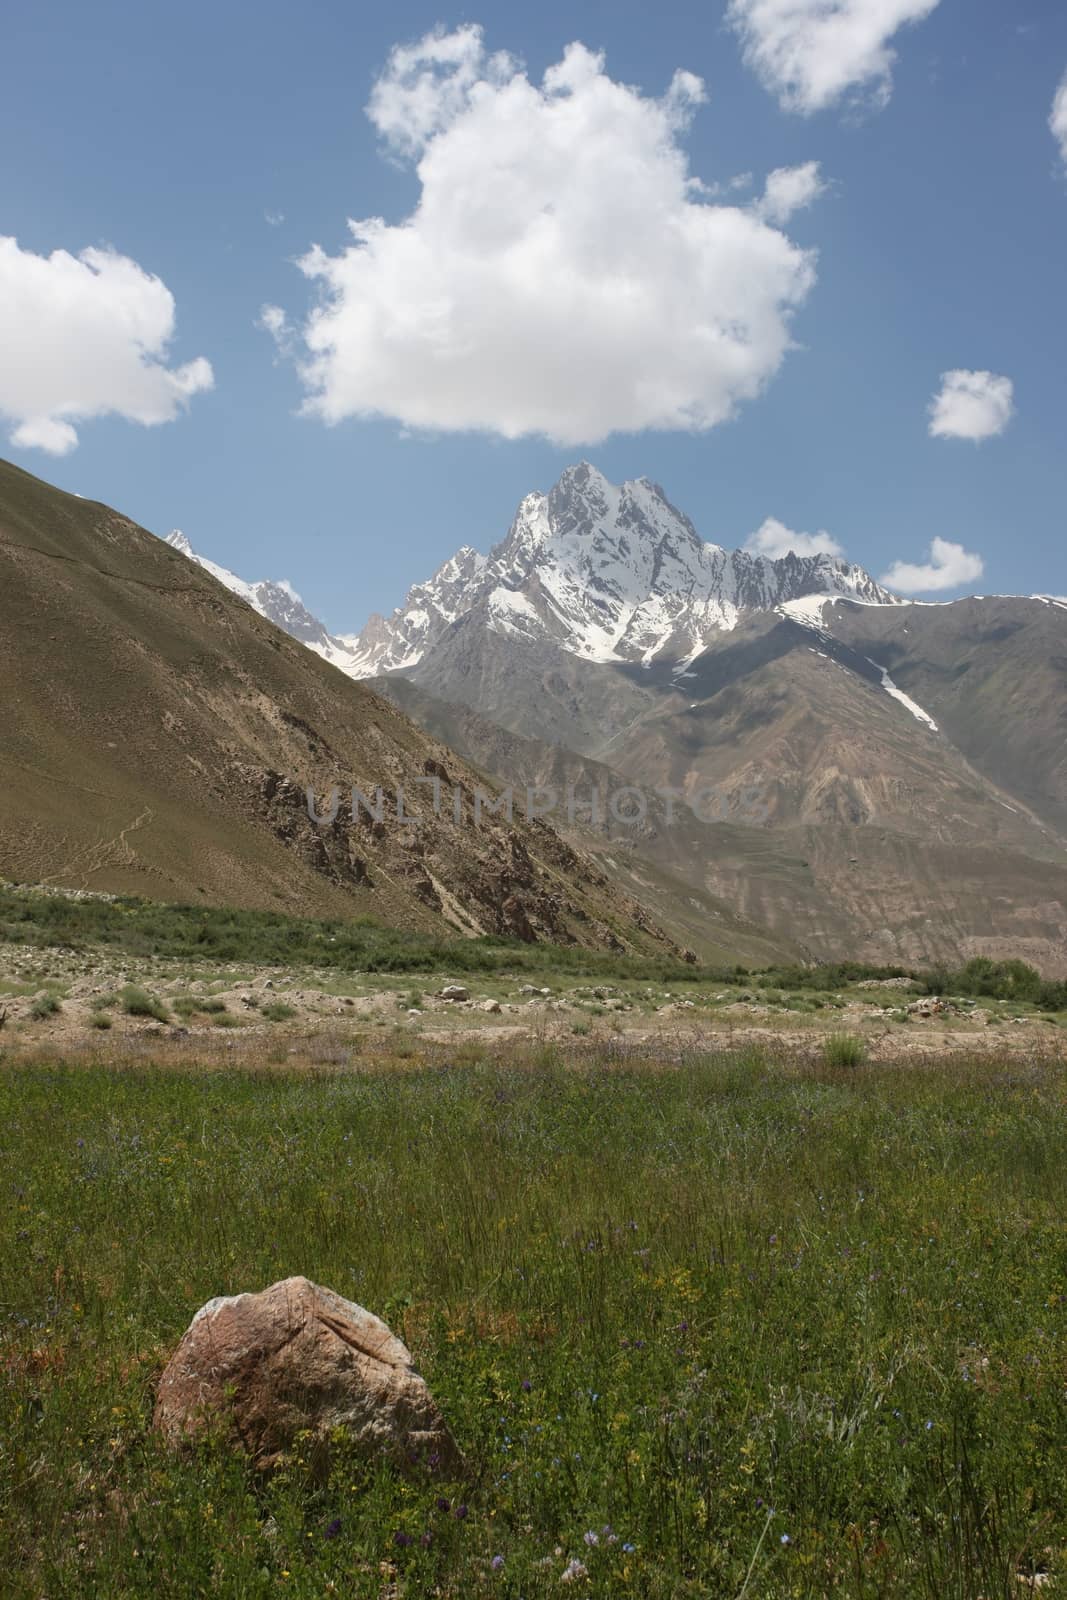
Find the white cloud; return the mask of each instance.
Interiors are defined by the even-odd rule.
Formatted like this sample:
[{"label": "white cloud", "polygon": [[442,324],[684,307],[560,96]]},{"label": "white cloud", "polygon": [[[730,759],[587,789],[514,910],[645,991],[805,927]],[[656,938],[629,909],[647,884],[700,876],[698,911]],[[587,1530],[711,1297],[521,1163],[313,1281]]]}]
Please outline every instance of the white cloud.
[{"label": "white cloud", "polygon": [[13,237],[0,237],[0,414],[10,425],[13,444],[64,455],[77,446],[76,423],[111,413],[149,426],[175,419],[194,394],[213,387],[210,362],[201,357],[171,370],[165,363],[175,324],[175,300],[164,284],[133,261],[108,249],[85,249],[77,258],[60,249],[47,257],[20,248]]},{"label": "white cloud", "polygon": [[1014,410],[1013,384],[1010,378],[989,372],[958,369],[942,374],[941,389],[931,400],[928,409],[930,418],[928,431],[931,437],[968,439],[976,442],[1001,434],[1012,418]]},{"label": "white cloud", "polygon": [[267,209],[264,213],[264,219],[268,225],[274,228],[281,226],[285,220],[285,214],[280,211]]},{"label": "white cloud", "polygon": [[1058,143],[1063,162],[1067,167],[1067,71],[1065,71],[1055,95],[1049,121],[1050,129]]},{"label": "white cloud", "polygon": [[681,139],[705,92],[699,78],[679,71],[662,99],[652,99],[606,75],[603,58],[573,43],[537,86],[505,55],[486,56],[480,29],[470,26],[394,50],[371,96],[368,113],[394,158],[415,158],[422,192],[415,211],[397,226],[376,218],[348,223],[354,241],[334,257],[315,247],[299,264],[322,294],[300,331],[308,351],[300,369],[308,394],[304,409],[330,423],[349,417],[388,416],[413,429],[486,431],[509,438],[540,434],[566,445],[593,444],[615,431],[710,428],[762,391],[791,347],[790,318],[815,283],[815,259],[761,217],[735,204],[714,204],[689,173]]},{"label": "white cloud", "polygon": [[826,185],[820,175],[819,162],[810,161],[799,166],[775,169],[767,177],[762,197],[752,207],[761,218],[774,225],[785,225],[796,211],[808,207],[826,191]]},{"label": "white cloud", "polygon": [[960,544],[935,537],[930,546],[928,563],[914,564],[896,561],[878,581],[889,588],[907,593],[935,592],[957,588],[980,578],[984,571],[984,561],[980,555],[968,551]]},{"label": "white cloud", "polygon": [[270,333],[272,337],[279,341],[288,333],[288,324],[286,315],[283,309],[273,304],[263,304],[257,326]]},{"label": "white cloud", "polygon": [[824,554],[835,557],[843,556],[844,550],[837,540],[824,530],[811,534],[792,530],[776,518],[770,517],[746,541],[744,549],[752,554],[778,559],[790,553],[804,557]]},{"label": "white cloud", "polygon": [[744,60],[785,109],[809,115],[837,103],[851,90],[862,89],[876,106],[884,105],[890,96],[892,68],[897,55],[888,42],[903,25],[924,20],[936,7],[938,0],[731,0],[726,17],[741,39]]}]

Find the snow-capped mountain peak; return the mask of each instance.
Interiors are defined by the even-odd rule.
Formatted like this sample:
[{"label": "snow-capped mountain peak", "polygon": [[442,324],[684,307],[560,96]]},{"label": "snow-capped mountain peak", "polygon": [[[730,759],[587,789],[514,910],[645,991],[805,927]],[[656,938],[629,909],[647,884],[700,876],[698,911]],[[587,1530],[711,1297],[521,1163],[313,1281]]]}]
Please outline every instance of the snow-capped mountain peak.
[{"label": "snow-capped mountain peak", "polygon": [[263,616],[343,670],[351,670],[351,649],[345,642],[330,634],[321,621],[310,612],[292,585],[285,580],[265,580],[249,583],[227,569],[198,554],[185,534],[175,529],[163,541],[199,565]]},{"label": "snow-capped mountain peak", "polygon": [[172,532],[166,542],[200,564],[260,612],[356,678],[416,668],[454,625],[482,626],[498,634],[547,644],[590,661],[649,665],[656,660],[680,669],[704,649],[712,635],[732,629],[745,612],[774,610],[819,598],[846,597],[877,605],[902,603],[859,567],[828,555],[770,558],[705,542],[660,486],[643,477],[616,485],[584,460],[566,469],[550,491],[529,493],[521,500],[506,536],[486,555],[465,544],[426,581],[412,586],[403,603],[388,617],[373,615],[359,634],[331,635],[288,584],[273,582],[248,583],[196,553],[182,532]]},{"label": "snow-capped mountain peak", "polygon": [[550,642],[570,653],[595,661],[685,663],[702,649],[710,634],[733,628],[743,611],[768,610],[805,595],[849,596],[884,605],[898,602],[862,569],[831,556],[767,558],[705,542],[659,486],[643,477],[615,486],[589,462],[568,466],[552,490],[525,495],[504,540],[483,558],[466,547],[425,584],[415,586],[391,619],[375,617],[354,641],[352,670],[359,676],[413,668],[461,616],[482,613],[484,625],[496,632]]}]

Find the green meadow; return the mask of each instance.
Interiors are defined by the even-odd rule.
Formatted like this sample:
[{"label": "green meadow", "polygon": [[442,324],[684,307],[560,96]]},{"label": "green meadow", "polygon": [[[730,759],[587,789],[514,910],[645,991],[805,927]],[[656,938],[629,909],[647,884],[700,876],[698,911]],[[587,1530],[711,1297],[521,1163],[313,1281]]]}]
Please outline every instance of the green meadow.
[{"label": "green meadow", "polygon": [[[735,1054],[665,1058],[576,1046],[573,1052],[526,1047],[506,1060],[430,1051],[402,1064],[384,1054],[317,1071],[0,1062],[0,1586],[9,1597],[459,1597],[889,1597],[999,1600],[1026,1594],[1067,1573],[1067,1069],[1055,1060],[816,1065]],[[406,1339],[468,1458],[462,1482],[429,1481],[351,1459],[340,1442],[325,1462],[300,1449],[269,1476],[218,1443],[172,1456],[151,1433],[154,1381],[196,1308],[212,1295],[255,1289],[300,1272],[381,1314]]]}]

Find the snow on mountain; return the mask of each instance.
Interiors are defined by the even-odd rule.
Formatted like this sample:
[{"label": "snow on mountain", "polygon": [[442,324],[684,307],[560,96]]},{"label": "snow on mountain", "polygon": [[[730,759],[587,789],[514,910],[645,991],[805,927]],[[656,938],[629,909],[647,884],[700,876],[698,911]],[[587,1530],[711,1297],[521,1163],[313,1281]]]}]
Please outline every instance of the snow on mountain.
[{"label": "snow on mountain", "polygon": [[414,665],[447,627],[468,609],[473,602],[471,597],[480,594],[488,559],[469,546],[464,546],[438,569],[431,579],[410,589],[403,605],[389,619],[374,614],[359,635],[342,635],[342,642],[351,652],[348,670],[356,677],[369,676]]},{"label": "snow on mountain", "polygon": [[359,634],[331,635],[286,582],[247,582],[195,552],[187,538],[176,530],[166,539],[273,622],[355,678],[413,669],[461,617],[476,620],[496,634],[548,643],[588,661],[649,665],[656,660],[683,670],[714,634],[733,629],[744,612],[776,610],[818,624],[825,601],[843,598],[876,605],[905,603],[877,584],[863,569],[831,555],[766,557],[705,542],[659,486],[642,477],[616,486],[584,461],[567,469],[549,493],[530,493],[521,501],[507,536],[485,556],[469,546],[462,547],[428,580],[411,587],[402,605],[388,617],[373,615]]},{"label": "snow on mountain", "polygon": [[243,599],[260,614],[343,670],[351,671],[352,652],[350,644],[330,634],[323,624],[309,611],[291,584],[285,581],[262,580],[250,583],[196,552],[187,537],[179,530],[173,530],[163,541],[198,564],[226,587]]},{"label": "snow on mountain", "polygon": [[684,667],[704,646],[710,634],[732,629],[743,611],[766,610],[819,597],[847,597],[874,604],[900,603],[861,568],[831,556],[768,558],[703,542],[688,518],[673,506],[659,486],[643,478],[616,486],[586,462],[567,469],[550,493],[531,493],[522,500],[507,537],[485,557],[466,547],[425,584],[417,585],[390,619],[374,616],[352,645],[352,673],[361,676],[413,668],[459,617],[479,610],[486,626],[495,632],[554,642],[559,648],[591,661],[649,664],[658,659]]}]

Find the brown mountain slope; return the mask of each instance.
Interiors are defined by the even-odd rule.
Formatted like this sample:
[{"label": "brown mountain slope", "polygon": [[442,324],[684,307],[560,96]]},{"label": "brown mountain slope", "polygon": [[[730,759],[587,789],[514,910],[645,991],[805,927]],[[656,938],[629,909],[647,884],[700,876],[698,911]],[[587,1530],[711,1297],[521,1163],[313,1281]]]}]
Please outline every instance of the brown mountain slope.
[{"label": "brown mountain slope", "polygon": [[[109,508],[64,494],[6,463],[0,465],[0,873],[14,879],[189,900],[335,915],[362,914],[426,932],[490,932],[656,950],[671,948],[649,918],[546,826],[470,814],[476,774],[387,703],[295,643],[182,555]],[[347,801],[325,829],[310,821],[304,785],[386,793],[380,820],[362,810],[353,825]],[[461,820],[452,812],[452,785],[463,792]],[[415,825],[395,815],[399,790]],[[442,780],[444,805],[435,812],[432,784]]]},{"label": "brown mountain slope", "polygon": [[626,796],[628,780],[610,766],[557,745],[514,734],[465,706],[441,701],[403,677],[392,675],[370,682],[477,769],[519,791],[529,786],[556,800],[553,825],[584,853],[592,855],[619,887],[649,907],[657,922],[708,962],[756,966],[807,959],[810,952],[784,929],[773,935],[738,912],[734,904],[710,892],[693,869],[708,849],[708,828],[683,802],[668,803],[652,789],[644,793],[642,806]]},{"label": "brown mountain slope", "polygon": [[1067,834],[1067,602],[1031,597],[968,598],[950,604],[914,606],[902,612],[844,604],[827,609],[828,624],[836,637],[876,658],[886,666],[900,686],[933,714],[947,736],[975,767],[1059,831]]},{"label": "brown mountain slope", "polygon": [[[1064,701],[1056,663],[1067,642],[1067,617],[1036,602],[975,602],[976,615],[945,635],[907,645],[918,623],[934,630],[949,608],[833,606],[833,638],[772,613],[750,616],[680,672],[596,663],[458,623],[411,674],[421,689],[472,706],[519,736],[559,742],[646,789],[673,786],[697,805],[701,791],[711,791],[715,820],[640,837],[634,854],[705,892],[766,933],[820,955],[917,962],[954,961],[977,954],[1024,957],[1052,974],[1067,971],[1067,853],[1056,804],[1062,774]],[[876,661],[891,668],[899,686],[939,722],[936,732],[885,689]],[[1031,614],[1048,635],[1023,635],[1018,624]],[[486,765],[501,772],[485,740]]]}]

